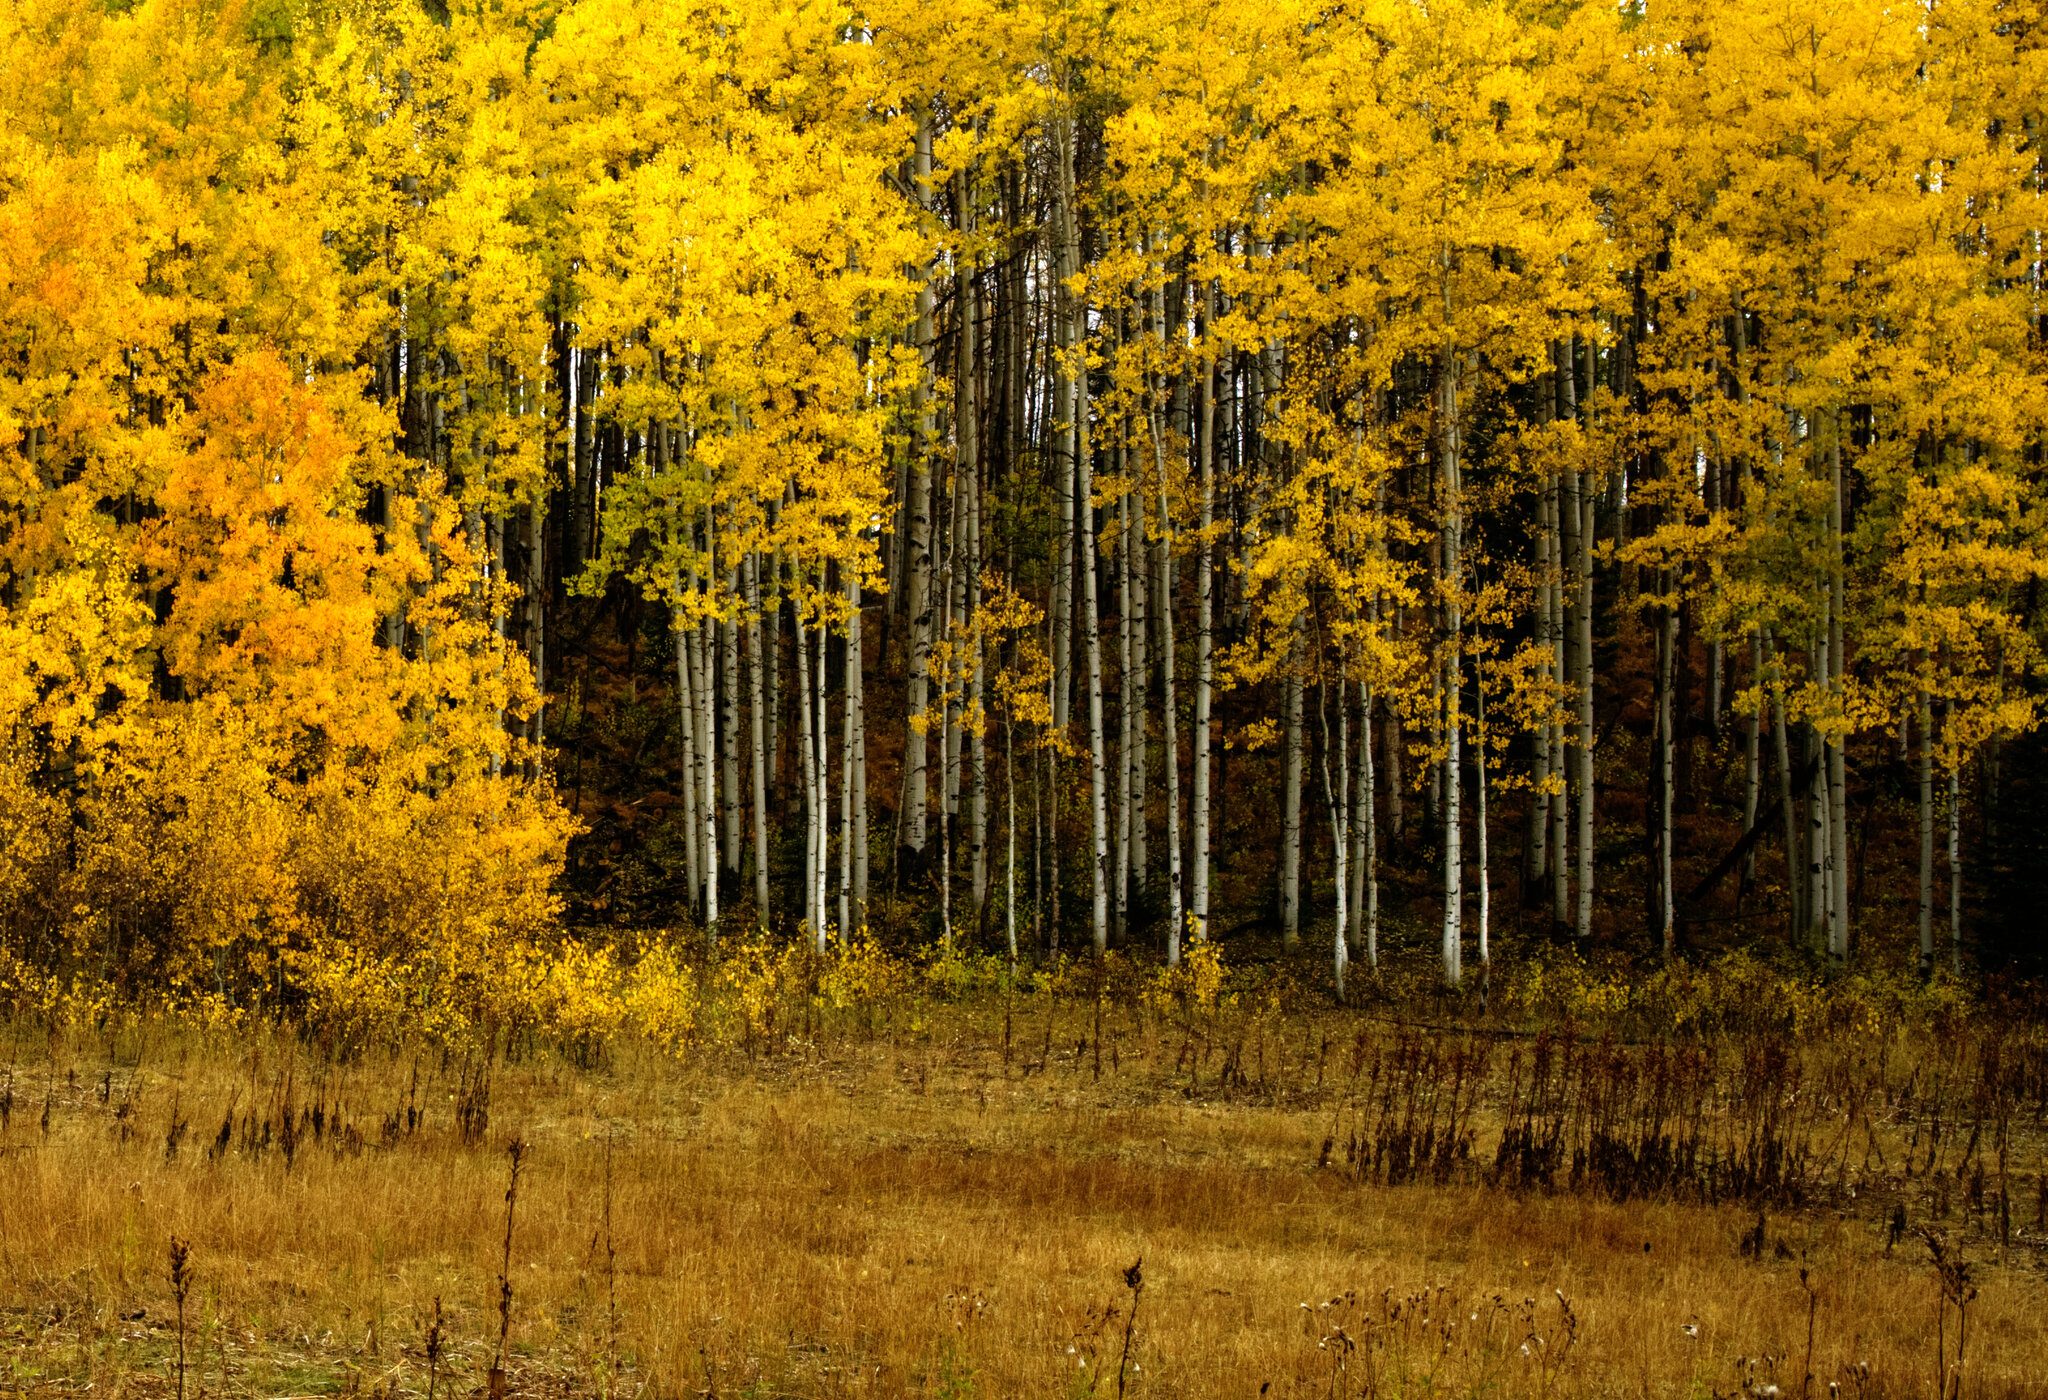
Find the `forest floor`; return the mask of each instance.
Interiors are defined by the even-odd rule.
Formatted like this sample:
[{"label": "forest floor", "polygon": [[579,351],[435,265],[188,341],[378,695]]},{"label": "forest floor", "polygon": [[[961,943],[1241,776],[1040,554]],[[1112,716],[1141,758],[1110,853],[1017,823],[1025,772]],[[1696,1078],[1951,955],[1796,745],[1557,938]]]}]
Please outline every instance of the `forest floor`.
[{"label": "forest floor", "polygon": [[[437,1051],[324,1060],[282,1036],[217,1037],[145,1024],[99,1040],[15,1030],[0,1120],[0,1391],[93,1396],[489,1395],[502,1345],[506,1395],[745,1396],[1935,1396],[1945,1384],[1971,1400],[2048,1394],[2048,1319],[2034,1174],[2018,1215],[2037,1227],[1968,1233],[1961,1210],[1931,1239],[1851,1186],[1786,1207],[1574,1190],[1505,1190],[1474,1166],[1393,1185],[1357,1151],[1359,1102],[1357,1018],[1333,1013],[1276,1019],[1211,1060],[1164,1017],[906,1003],[880,1024],[853,1017],[761,1055],[614,1050],[584,1065],[540,1051],[499,1061],[488,1077]],[[172,1237],[189,1243],[182,1310],[170,1268]],[[524,1143],[507,1246],[509,1140]],[[1935,1268],[1935,1238],[1968,1276]]]}]

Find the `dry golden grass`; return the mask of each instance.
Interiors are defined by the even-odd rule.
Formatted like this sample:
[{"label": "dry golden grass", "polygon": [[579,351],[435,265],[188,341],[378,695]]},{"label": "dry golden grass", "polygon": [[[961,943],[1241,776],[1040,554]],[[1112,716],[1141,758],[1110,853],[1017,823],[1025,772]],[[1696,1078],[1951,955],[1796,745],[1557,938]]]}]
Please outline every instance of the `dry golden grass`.
[{"label": "dry golden grass", "polygon": [[[0,1329],[10,1385],[30,1393],[174,1395],[177,1339],[167,1251],[172,1234],[192,1242],[186,1395],[427,1394],[426,1334],[438,1298],[446,1349],[430,1369],[437,1396],[477,1392],[496,1351],[509,1136],[528,1143],[512,1240],[509,1389],[514,1394],[1060,1396],[1640,1396],[1934,1396],[1938,1289],[1926,1246],[1910,1236],[1890,1249],[1882,1213],[1835,1208],[1771,1216],[1761,1259],[1740,1250],[1753,1209],[1508,1194],[1476,1186],[1367,1187],[1319,1160],[1332,1119],[1326,1095],[1189,1093],[1170,1044],[1134,1030],[1095,1067],[1094,1049],[1006,1059],[995,1023],[937,1010],[921,1030],[828,1038],[764,1060],[709,1055],[687,1064],[623,1049],[592,1070],[538,1054],[497,1067],[484,1140],[465,1146],[457,1130],[458,1066],[431,1052],[324,1065],[284,1040],[222,1042],[158,1029],[106,1044],[17,1042],[0,1166]],[[2037,1258],[1972,1243],[1963,1396],[2048,1394],[2048,1320]],[[288,1087],[300,1133],[287,1160],[278,1124]],[[1142,1255],[1141,1293],[1125,1275]]]}]

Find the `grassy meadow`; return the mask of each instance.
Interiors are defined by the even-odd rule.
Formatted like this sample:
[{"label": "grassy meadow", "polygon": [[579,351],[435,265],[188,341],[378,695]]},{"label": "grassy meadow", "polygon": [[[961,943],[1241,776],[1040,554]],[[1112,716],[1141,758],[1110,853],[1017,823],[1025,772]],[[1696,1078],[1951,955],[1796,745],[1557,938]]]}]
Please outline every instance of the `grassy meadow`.
[{"label": "grassy meadow", "polygon": [[1867,1006],[1774,1036],[1718,1024],[1646,1038],[1621,1021],[1581,1028],[1406,996],[1339,1011],[1275,988],[1152,996],[1077,965],[1062,979],[988,979],[941,996],[928,982],[852,1007],[791,991],[754,1003],[746,1026],[677,1054],[633,1041],[561,1045],[513,1035],[485,1051],[329,1044],[272,1031],[120,1017],[92,1030],[21,1021],[6,1030],[0,1152],[0,1385],[22,1394],[173,1396],[1675,1396],[2039,1396],[2048,1367],[2042,1181],[2043,1039],[1972,1016],[1871,1033]]}]

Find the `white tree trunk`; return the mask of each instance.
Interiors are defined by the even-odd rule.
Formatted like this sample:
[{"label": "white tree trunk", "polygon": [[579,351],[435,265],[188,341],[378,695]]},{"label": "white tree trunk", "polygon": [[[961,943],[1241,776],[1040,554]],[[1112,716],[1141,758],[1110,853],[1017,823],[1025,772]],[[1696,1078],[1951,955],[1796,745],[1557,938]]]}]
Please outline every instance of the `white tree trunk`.
[{"label": "white tree trunk", "polygon": [[846,568],[849,611],[844,647],[841,727],[840,840],[837,877],[837,924],[843,941],[854,926],[853,859],[856,844],[854,808],[856,792],[855,771],[856,748],[855,743],[856,709],[854,694],[861,663],[859,652],[859,591],[853,569]]},{"label": "white tree trunk", "polygon": [[[741,792],[739,745],[739,627],[731,617],[722,615],[716,625],[719,644],[720,710],[719,715],[722,861],[726,872],[737,877],[742,865]],[[738,592],[737,571],[728,570],[726,589],[729,597]]]},{"label": "white tree trunk", "polygon": [[[818,791],[810,658],[810,631],[799,611],[794,618],[799,755],[799,778],[802,792],[805,822],[803,844],[803,922],[816,952],[823,953],[825,949],[824,915],[817,893],[819,882],[817,833],[824,820],[822,794]],[[815,716],[815,723],[823,724],[823,716]]]},{"label": "white tree trunk", "polygon": [[[1552,604],[1551,668],[1560,697],[1576,697],[1577,620],[1580,604],[1577,543],[1581,519],[1581,482],[1577,470],[1562,471],[1550,494],[1555,585]],[[1558,780],[1549,799],[1551,908],[1553,927],[1562,931],[1572,920],[1571,796],[1575,781],[1574,758],[1566,737],[1577,727],[1561,715],[1550,728],[1553,769]],[[1553,342],[1552,356],[1556,385],[1556,414],[1562,421],[1579,418],[1574,364],[1569,339]],[[1568,713],[1576,719],[1576,700],[1569,700]]]},{"label": "white tree trunk", "polygon": [[1339,685],[1339,726],[1337,742],[1332,746],[1327,711],[1328,684],[1318,686],[1318,716],[1322,739],[1321,770],[1331,833],[1334,867],[1333,983],[1336,1000],[1343,1003],[1349,952],[1349,855],[1351,846],[1349,777],[1349,720],[1341,679]]},{"label": "white tree trunk", "polygon": [[1179,771],[1175,630],[1173,612],[1174,564],[1174,533],[1158,407],[1158,387],[1155,380],[1155,406],[1151,420],[1159,530],[1157,546],[1157,600],[1155,610],[1159,628],[1163,726],[1168,915],[1167,959],[1170,966],[1179,963],[1183,930],[1183,892]]},{"label": "white tree trunk", "polygon": [[697,710],[690,640],[694,633],[694,624],[685,621],[679,609],[674,619],[678,710],[678,733],[682,749],[682,816],[684,827],[684,862],[692,909],[701,914],[701,907],[698,902],[702,888],[700,825],[698,802],[696,719]]},{"label": "white tree trunk", "polygon": [[[906,583],[910,635],[906,665],[906,723],[897,844],[921,857],[928,841],[928,739],[923,720],[929,705],[929,665],[933,638],[932,537],[933,482],[929,457],[935,430],[927,386],[934,372],[935,344],[931,277],[918,278],[915,336],[924,367],[915,395],[919,424],[912,451],[907,530],[908,577]],[[913,190],[921,203],[932,175],[932,134],[928,114],[921,117],[916,136]]]},{"label": "white tree trunk", "polygon": [[1200,537],[1197,560],[1197,608],[1196,675],[1193,722],[1192,820],[1193,824],[1191,937],[1198,943],[1207,940],[1210,888],[1211,800],[1211,741],[1214,667],[1213,650],[1213,543],[1216,392],[1214,358],[1206,343],[1215,315],[1215,284],[1205,281],[1203,291],[1203,331],[1205,342],[1202,354],[1197,449],[1200,502]]},{"label": "white tree trunk", "polygon": [[848,648],[849,663],[845,686],[845,701],[851,717],[850,728],[853,825],[851,834],[853,851],[852,858],[851,929],[865,928],[870,870],[870,829],[867,758],[865,744],[864,665],[864,640],[861,584],[857,576],[849,586],[850,614]]},{"label": "white tree trunk", "polygon": [[[1105,736],[1095,529],[1093,522],[1093,480],[1088,425],[1088,393],[1085,375],[1062,368],[1068,380],[1069,421],[1076,475],[1076,560],[1082,584],[1078,624],[1083,634],[1088,701],[1091,839],[1093,853],[1091,931],[1097,953],[1107,950],[1109,930],[1109,865],[1108,780]],[[1058,132],[1058,190],[1061,266],[1069,273],[1077,270],[1079,243],[1075,207],[1073,130],[1068,123]],[[1072,353],[1085,341],[1086,308],[1069,290],[1062,325],[1063,348]]]},{"label": "white tree trunk", "polygon": [[1302,852],[1303,721],[1304,703],[1301,669],[1303,664],[1302,621],[1297,617],[1290,631],[1283,692],[1284,727],[1282,844],[1280,878],[1280,896],[1283,944],[1291,948],[1298,943],[1300,931],[1300,876]]},{"label": "white tree trunk", "polygon": [[1767,629],[1764,639],[1765,655],[1771,670],[1770,694],[1775,765],[1777,769],[1785,854],[1790,939],[1795,944],[1803,944],[1808,931],[1807,885],[1790,747],[1790,728],[1785,711],[1783,683],[1771,636]]},{"label": "white tree trunk", "polygon": [[713,622],[707,617],[692,630],[696,640],[697,666],[698,736],[697,764],[699,781],[703,876],[703,905],[706,928],[715,936],[720,913],[716,747],[714,669],[715,635]]},{"label": "white tree trunk", "polygon": [[[1596,496],[1590,481],[1580,481],[1574,472],[1568,478],[1580,505],[1576,532],[1576,581],[1578,596],[1576,613],[1578,710],[1576,872],[1577,900],[1574,934],[1581,939],[1590,937],[1595,890],[1595,830],[1596,824],[1593,633],[1594,585],[1592,554],[1594,540]],[[1589,388],[1580,405],[1583,418],[1591,424],[1591,391],[1596,365],[1596,345],[1588,338],[1583,344],[1584,377]]]},{"label": "white tree trunk", "polygon": [[1118,708],[1120,725],[1116,789],[1114,904],[1115,928],[1128,940],[1129,898],[1135,839],[1133,797],[1137,760],[1133,750],[1142,706],[1140,683],[1134,672],[1134,617],[1136,592],[1134,574],[1135,535],[1131,493],[1125,492],[1120,499],[1117,562],[1119,629],[1118,637],[1121,692]]},{"label": "white tree trunk", "polygon": [[1365,944],[1368,966],[1377,972],[1378,964],[1377,938],[1379,917],[1378,852],[1376,821],[1376,791],[1372,720],[1374,703],[1374,688],[1368,683],[1361,687],[1361,718],[1360,749],[1362,768],[1361,787],[1362,817],[1365,875],[1365,901],[1364,914]]}]

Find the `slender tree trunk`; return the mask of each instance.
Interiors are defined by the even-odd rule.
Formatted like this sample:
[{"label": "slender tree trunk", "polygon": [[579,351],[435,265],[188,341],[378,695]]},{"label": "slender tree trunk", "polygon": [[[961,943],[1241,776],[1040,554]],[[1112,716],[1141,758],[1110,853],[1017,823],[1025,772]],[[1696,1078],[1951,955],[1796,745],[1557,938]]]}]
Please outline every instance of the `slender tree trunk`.
[{"label": "slender tree trunk", "polygon": [[1179,963],[1183,931],[1183,897],[1175,633],[1172,601],[1174,585],[1174,532],[1157,403],[1158,389],[1156,381],[1152,433],[1159,528],[1157,547],[1157,604],[1154,610],[1159,625],[1165,793],[1165,837],[1167,856],[1167,959],[1170,966]]},{"label": "slender tree trunk", "polygon": [[[906,725],[898,824],[898,853],[908,852],[915,865],[922,861],[928,837],[928,739],[925,724],[929,703],[929,674],[933,635],[933,560],[932,519],[933,482],[930,464],[934,427],[928,388],[936,355],[931,277],[919,278],[914,332],[924,367],[915,396],[918,424],[909,473],[907,610],[910,634],[906,673]],[[921,118],[916,137],[914,185],[921,203],[932,175],[932,135],[928,115]]]},{"label": "slender tree trunk", "polygon": [[[961,602],[955,617],[972,639],[973,655],[968,664],[966,706],[969,726],[955,738],[956,749],[964,742],[968,847],[973,916],[978,927],[985,908],[988,888],[986,839],[988,807],[984,701],[984,658],[977,620],[980,602],[982,434],[983,402],[981,383],[984,360],[979,327],[979,289],[971,263],[962,262],[957,282],[958,315],[955,436],[956,452],[956,537],[959,542],[959,566],[955,572]],[[954,179],[956,226],[964,234],[972,229],[974,201],[966,172]]]},{"label": "slender tree trunk", "polygon": [[[1552,765],[1552,726],[1546,722],[1537,725],[1531,738],[1530,799],[1524,870],[1525,905],[1540,901],[1548,871],[1549,787]],[[1539,494],[1535,535],[1536,571],[1536,636],[1547,650],[1555,643],[1556,582],[1555,537],[1556,483],[1548,482]]]},{"label": "slender tree trunk", "polygon": [[1485,681],[1480,661],[1475,660],[1475,709],[1476,825],[1479,886],[1478,891],[1478,948],[1483,991],[1490,973],[1490,868],[1488,819],[1489,755],[1485,715]]},{"label": "slender tree trunk", "polygon": [[1949,937],[1952,971],[1959,977],[1963,970],[1962,934],[1963,882],[1964,873],[1961,841],[1960,754],[1955,746],[1953,701],[1944,701],[1944,729],[1951,751],[1947,767],[1947,865],[1949,880]]},{"label": "slender tree trunk", "polygon": [[1303,664],[1302,624],[1299,618],[1291,627],[1284,685],[1284,771],[1280,897],[1283,944],[1291,949],[1298,943],[1300,930],[1300,876],[1302,853],[1302,806],[1304,701],[1301,668]]},{"label": "slender tree trunk", "polygon": [[[1550,496],[1555,582],[1552,605],[1552,677],[1560,697],[1575,697],[1579,676],[1576,659],[1578,640],[1576,621],[1579,609],[1577,540],[1580,526],[1580,477],[1576,470],[1561,471]],[[1566,737],[1573,727],[1562,714],[1550,728],[1556,782],[1549,801],[1551,907],[1553,928],[1561,931],[1572,923],[1570,799],[1576,776]],[[1577,421],[1578,409],[1574,364],[1569,339],[1551,344],[1556,394],[1555,413],[1560,420]],[[1576,719],[1576,699],[1561,702]]]},{"label": "slender tree trunk", "polygon": [[1440,600],[1444,635],[1439,724],[1443,753],[1441,765],[1443,844],[1442,972],[1446,984],[1456,988],[1462,981],[1463,870],[1461,793],[1462,775],[1460,692],[1462,681],[1462,539],[1458,383],[1459,355],[1447,344],[1441,353],[1438,372],[1437,449],[1442,501]]},{"label": "slender tree trunk", "polygon": [[865,745],[863,590],[858,574],[849,584],[850,612],[848,646],[849,668],[845,684],[845,702],[850,715],[850,779],[852,787],[852,923],[842,928],[843,935],[866,927],[870,865],[870,828],[867,755]]},{"label": "slender tree trunk", "polygon": [[705,617],[692,631],[697,640],[698,763],[704,891],[703,898],[705,925],[715,938],[720,913],[719,857],[717,819],[716,719],[713,662],[716,644],[713,621]]},{"label": "slender tree trunk", "polygon": [[[1349,828],[1349,717],[1340,680],[1338,712],[1339,732],[1336,744],[1332,746],[1327,709],[1328,684],[1318,685],[1318,717],[1322,740],[1321,773],[1329,816],[1334,866],[1334,887],[1333,984],[1337,1002],[1345,1001],[1345,982],[1349,953],[1349,855],[1351,843]],[[1342,781],[1333,781],[1333,769]]]},{"label": "slender tree trunk", "polygon": [[764,693],[764,655],[762,647],[760,572],[763,558],[757,550],[749,556],[746,573],[750,748],[752,769],[754,886],[758,929],[764,932],[770,927],[771,913],[769,876],[771,855],[768,828],[767,764]]},{"label": "slender tree trunk", "polygon": [[[1362,952],[1365,938],[1366,827],[1372,807],[1370,742],[1372,732],[1369,714],[1362,710],[1359,717],[1358,740],[1353,750],[1352,773],[1348,780],[1347,830],[1349,839],[1347,905],[1351,913],[1349,928],[1350,942],[1354,958]],[[1349,706],[1352,698],[1348,688],[1340,684],[1340,703]]]},{"label": "slender tree trunk", "polygon": [[817,801],[813,828],[812,901],[818,920],[818,952],[823,953],[828,924],[827,879],[831,803],[830,780],[830,749],[826,679],[827,642],[828,630],[821,615],[816,629],[814,649],[815,672],[811,679],[814,723],[811,733],[816,747],[810,758],[814,771],[813,783]]},{"label": "slender tree trunk", "polygon": [[678,736],[681,742],[683,817],[685,832],[685,873],[690,892],[689,899],[692,909],[702,915],[699,900],[703,886],[701,856],[696,715],[697,709],[690,640],[695,634],[694,626],[678,609],[673,620],[675,645],[678,710]]},{"label": "slender tree trunk", "polygon": [[1151,677],[1148,607],[1150,576],[1146,504],[1137,461],[1128,461],[1132,489],[1130,519],[1134,530],[1128,542],[1131,610],[1131,671],[1126,675],[1124,701],[1131,714],[1131,746],[1128,751],[1131,780],[1130,809],[1130,868],[1136,902],[1142,910],[1151,882],[1148,830],[1149,704]]},{"label": "slender tree trunk", "polygon": [[[1831,872],[1830,951],[1836,966],[1847,964],[1852,942],[1848,873],[1849,859],[1845,759],[1846,735],[1829,743],[1827,756],[1830,824]],[[1846,671],[1844,649],[1845,574],[1843,557],[1844,499],[1839,422],[1830,449],[1831,485],[1829,530],[1831,543],[1829,633],[1830,690],[1840,700]]]},{"label": "slender tree trunk", "polygon": [[[1388,774],[1387,783],[1388,829],[1391,840],[1399,844],[1405,833],[1405,786],[1403,763],[1405,732],[1401,711],[1391,703],[1382,730]],[[1396,606],[1394,616],[1394,629],[1397,634],[1402,630],[1404,609]]]},{"label": "slender tree trunk", "polygon": [[[763,652],[766,694],[767,756],[770,792],[779,796],[785,792],[783,762],[782,621],[785,605],[783,555],[779,546],[767,556],[768,570],[763,602],[763,623],[766,633]],[[779,520],[780,502],[771,506],[771,524]]]},{"label": "slender tree trunk", "polygon": [[[1577,606],[1575,616],[1578,714],[1577,773],[1576,887],[1577,895],[1575,934],[1581,940],[1590,937],[1595,890],[1595,833],[1596,827],[1593,620],[1595,598],[1592,553],[1595,531],[1596,494],[1590,481],[1577,481],[1575,472],[1568,481],[1579,501],[1579,519],[1575,529]],[[1583,347],[1588,393],[1579,408],[1590,425],[1595,348],[1589,340]]]},{"label": "slender tree trunk", "polygon": [[1917,698],[1918,761],[1919,893],[1919,970],[1923,978],[1932,974],[1935,955],[1933,924],[1934,894],[1934,805],[1932,709],[1928,692],[1922,687]]},{"label": "slender tree trunk", "polygon": [[[1077,462],[1072,448],[1076,438],[1073,424],[1048,424],[1048,431],[1056,434],[1054,447],[1048,454],[1051,461],[1058,514],[1055,567],[1052,580],[1049,650],[1051,665],[1050,709],[1054,731],[1065,734],[1072,720],[1073,598],[1076,570],[1075,543],[1079,536],[1076,506]],[[1074,397],[1062,383],[1059,412],[1070,411]],[[1063,336],[1068,322],[1064,314],[1059,319]],[[1058,263],[1064,267],[1063,253]]]},{"label": "slender tree trunk", "polygon": [[[1750,637],[1750,683],[1758,692],[1747,721],[1745,740],[1744,806],[1743,828],[1746,832],[1755,826],[1760,807],[1762,759],[1761,748],[1761,727],[1767,701],[1762,691],[1763,656],[1761,634],[1752,630]],[[1738,903],[1754,887],[1756,865],[1755,850],[1753,846],[1743,857]]]},{"label": "slender tree trunk", "polygon": [[[823,954],[826,944],[824,911],[818,898],[819,879],[817,833],[825,819],[822,794],[818,790],[810,657],[810,632],[800,612],[794,616],[794,637],[797,678],[797,733],[799,744],[799,772],[805,820],[802,869],[804,885],[803,922],[816,952]],[[821,726],[825,719],[821,714],[814,721]]]},{"label": "slender tree trunk", "polygon": [[1808,724],[1806,731],[1806,749],[1813,762],[1808,797],[1809,829],[1807,843],[1807,910],[1811,926],[1808,933],[1820,931],[1822,948],[1831,950],[1834,939],[1831,914],[1832,879],[1829,864],[1832,856],[1825,746],[1818,730]]},{"label": "slender tree trunk", "polygon": [[[1662,952],[1667,961],[1676,957],[1677,941],[1673,879],[1673,816],[1675,780],[1673,669],[1678,638],[1678,617],[1675,609],[1665,607],[1659,623],[1656,713],[1658,768],[1657,818],[1658,822],[1657,853],[1658,910]],[[1668,580],[1663,588],[1669,593]]]},{"label": "slender tree trunk", "polygon": [[1196,686],[1194,699],[1192,800],[1193,840],[1192,863],[1192,936],[1196,942],[1207,941],[1211,871],[1211,743],[1214,666],[1213,651],[1213,532],[1215,496],[1216,424],[1215,360],[1209,344],[1215,313],[1215,284],[1205,278],[1203,289],[1201,376],[1198,417],[1197,463],[1200,499],[1200,537],[1197,558]]},{"label": "slender tree trunk", "polygon": [[855,742],[856,708],[854,697],[861,661],[859,649],[859,596],[855,571],[848,566],[846,588],[849,609],[847,631],[843,648],[843,674],[841,709],[840,843],[838,867],[837,925],[843,942],[854,928],[853,857],[855,846]]},{"label": "slender tree trunk", "polygon": [[1786,867],[1786,882],[1790,941],[1796,946],[1803,944],[1809,927],[1806,893],[1805,866],[1790,750],[1790,730],[1785,709],[1783,676],[1770,633],[1765,631],[1764,650],[1771,672],[1770,701],[1772,707],[1774,756],[1778,777]]},{"label": "slender tree trunk", "polygon": [[1135,842],[1134,787],[1137,765],[1134,746],[1143,703],[1140,683],[1134,672],[1134,556],[1136,543],[1131,493],[1125,492],[1120,498],[1117,560],[1119,669],[1122,682],[1118,708],[1120,724],[1116,797],[1115,855],[1115,926],[1121,936],[1128,940],[1130,885]]},{"label": "slender tree trunk", "polygon": [[1006,720],[1004,732],[1005,744],[1006,859],[1004,908],[1006,949],[1009,962],[1014,969],[1018,956],[1018,934],[1016,914],[1017,884],[1017,857],[1014,735],[1011,724]]},{"label": "slender tree trunk", "polygon": [[949,648],[948,664],[941,669],[941,774],[940,817],[947,824],[957,825],[962,787],[964,683],[957,646],[966,629],[964,510],[959,475],[955,471],[951,496],[947,546],[939,570],[939,588],[942,598],[936,636]]},{"label": "slender tree trunk", "polygon": [[[738,625],[732,618],[722,615],[715,625],[719,646],[720,711],[719,716],[722,857],[725,871],[736,880],[742,865],[740,752],[739,748],[739,648]],[[728,596],[738,593],[737,571],[728,570],[726,587]]]},{"label": "slender tree trunk", "polygon": [[1378,848],[1376,820],[1375,766],[1373,752],[1373,732],[1374,688],[1369,682],[1361,685],[1361,729],[1360,738],[1362,823],[1365,873],[1365,901],[1364,910],[1365,948],[1368,965],[1376,974],[1378,970],[1378,951],[1377,942],[1379,914]]},{"label": "slender tree trunk", "polygon": [[[1107,951],[1109,927],[1109,871],[1108,790],[1096,558],[1096,534],[1093,523],[1093,484],[1088,427],[1088,394],[1085,375],[1069,368],[1064,371],[1069,379],[1070,422],[1077,483],[1077,526],[1076,555],[1082,587],[1080,627],[1083,634],[1088,689],[1091,837],[1094,863],[1092,877],[1092,936],[1097,953]],[[1073,176],[1073,132],[1062,128],[1058,141],[1059,206],[1063,271],[1076,268],[1079,250]],[[1069,366],[1072,354],[1085,340],[1085,308],[1069,290],[1063,337]]]},{"label": "slender tree trunk", "polygon": [[536,701],[527,736],[534,754],[528,761],[528,776],[536,775],[540,751],[545,741],[545,703],[548,683],[546,637],[547,604],[549,591],[545,545],[544,506],[530,504],[522,513],[523,522],[522,537],[525,571],[523,604],[526,616],[526,641],[537,692]]},{"label": "slender tree trunk", "polygon": [[951,902],[953,881],[953,838],[954,824],[949,814],[942,811],[939,834],[940,853],[939,890],[941,932],[941,948],[951,951],[954,943],[954,933]]}]

